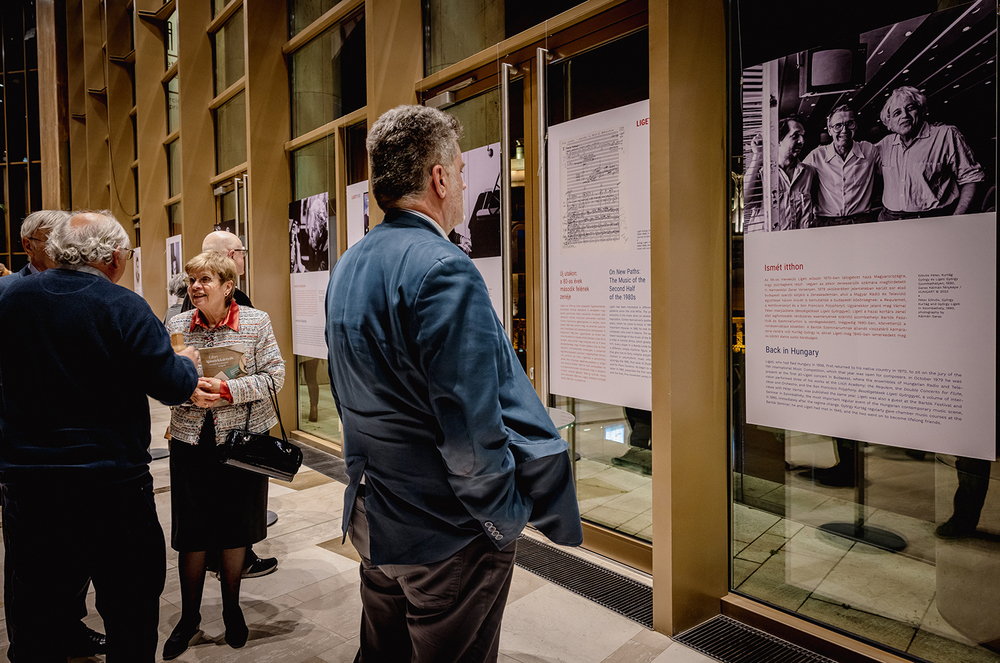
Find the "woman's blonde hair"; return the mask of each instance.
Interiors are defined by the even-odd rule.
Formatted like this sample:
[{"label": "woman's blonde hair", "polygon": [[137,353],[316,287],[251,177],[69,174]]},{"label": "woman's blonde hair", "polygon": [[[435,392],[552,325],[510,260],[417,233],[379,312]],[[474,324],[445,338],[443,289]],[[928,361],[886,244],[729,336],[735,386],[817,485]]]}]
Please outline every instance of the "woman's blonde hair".
[{"label": "woman's blonde hair", "polygon": [[190,259],[185,265],[185,271],[190,277],[192,272],[199,271],[208,271],[219,277],[220,283],[233,282],[235,287],[227,294],[225,301],[227,307],[232,300],[235,290],[236,266],[233,260],[226,255],[214,252],[203,252]]}]

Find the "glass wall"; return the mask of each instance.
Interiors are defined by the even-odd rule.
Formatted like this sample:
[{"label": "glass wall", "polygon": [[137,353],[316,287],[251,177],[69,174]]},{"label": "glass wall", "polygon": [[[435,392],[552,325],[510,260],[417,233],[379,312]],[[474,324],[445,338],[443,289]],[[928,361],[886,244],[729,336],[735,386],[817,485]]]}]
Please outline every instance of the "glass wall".
[{"label": "glass wall", "polygon": [[[972,225],[985,218],[995,244],[997,3],[959,2],[939,12],[937,3],[889,2],[827,22],[777,16],[762,2],[741,2],[735,22],[742,37],[733,47],[731,278],[732,354],[732,591],[911,658],[939,662],[1000,662],[1000,479],[995,436],[978,430],[955,434],[959,421],[976,416],[967,394],[963,412],[961,375],[929,369],[946,360],[974,367],[996,342],[994,330],[963,349],[957,339],[987,329],[978,324],[960,325],[951,348],[925,352],[928,324],[946,324],[946,318],[917,312],[928,294],[917,273],[977,269],[983,264],[975,244],[956,245],[953,231],[928,244],[922,233]],[[895,146],[917,151],[941,126],[958,136],[973,171],[970,203],[966,210],[913,200],[901,211],[892,180],[915,182],[948,158],[941,152],[915,170],[891,171]],[[761,261],[775,246],[796,246],[767,277]],[[903,128],[890,113],[895,98],[913,115]],[[816,179],[817,188],[798,197],[794,183],[802,174]],[[918,256],[947,255],[947,269]],[[964,306],[995,306],[994,298],[976,303],[970,291]],[[786,40],[780,28],[793,19],[796,30]],[[984,277],[995,284],[995,253]],[[994,365],[989,361],[987,389],[995,389]],[[992,397],[984,419],[996,427]],[[839,211],[825,190],[841,191]],[[833,52],[842,60],[821,73]],[[957,453],[958,449],[978,449],[979,458]]]},{"label": "glass wall", "polygon": [[364,13],[358,13],[337,24],[293,53],[291,59],[292,113],[292,136],[299,136],[364,106],[366,102],[365,35]]},{"label": "glass wall", "polygon": [[245,91],[240,91],[231,99],[223,104],[215,111],[216,119],[216,125],[215,129],[217,173],[222,173],[246,162],[247,157],[246,126],[246,110]]},{"label": "glass wall", "polygon": [[[327,193],[328,230],[325,241],[326,257],[319,265],[334,265],[343,242],[346,224],[336,213],[345,207],[342,197],[347,186],[367,179],[366,127],[364,123],[345,126],[343,117],[366,106],[365,16],[362,9],[353,13],[310,40],[289,55],[291,133],[294,138],[324,127],[317,138],[290,151],[292,202]],[[330,389],[326,359],[295,355],[295,361],[298,402],[298,430],[340,444],[340,423]],[[320,18],[334,4],[325,0],[295,0],[289,3],[289,30],[292,37]],[[315,244],[303,229],[297,238],[297,247]],[[344,173],[338,177],[338,153],[346,166]],[[295,249],[293,259],[305,261]],[[302,264],[297,264],[292,271],[297,273]],[[309,259],[318,259],[314,250]]]},{"label": "glass wall", "polygon": [[[652,413],[648,410],[553,394],[553,406],[567,411],[575,417],[575,425],[566,433],[577,456],[576,468],[577,490],[582,519],[652,543]],[[548,66],[549,125],[553,126],[644,100],[649,98],[649,77],[648,58],[633,55],[648,52],[648,30],[643,30]],[[648,323],[645,332],[648,344],[649,330]]]},{"label": "glass wall", "polygon": [[530,0],[507,0],[503,3],[492,0],[423,0],[423,7],[425,31],[425,75],[430,75],[580,4],[582,0],[549,0],[545,2]]},{"label": "glass wall", "polygon": [[0,34],[4,51],[0,57],[0,223],[0,262],[14,272],[28,264],[20,240],[21,221],[31,212],[41,208],[41,181],[38,115],[37,52],[34,5],[30,2],[6,2],[0,10]]},{"label": "glass wall", "polygon": [[234,13],[219,29],[213,36],[213,50],[215,71],[214,82],[216,95],[220,94],[244,75],[244,15],[242,8]]}]

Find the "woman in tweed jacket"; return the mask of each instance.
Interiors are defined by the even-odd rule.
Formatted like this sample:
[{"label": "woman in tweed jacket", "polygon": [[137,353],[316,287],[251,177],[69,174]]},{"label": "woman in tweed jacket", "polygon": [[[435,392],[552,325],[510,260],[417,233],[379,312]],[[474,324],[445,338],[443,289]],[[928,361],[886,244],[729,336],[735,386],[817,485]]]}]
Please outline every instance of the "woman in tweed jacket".
[{"label": "woman in tweed jacket", "polygon": [[189,278],[188,293],[195,308],[173,317],[166,326],[170,332],[183,332],[185,345],[201,348],[240,345],[244,353],[240,366],[246,374],[227,378],[233,371],[202,377],[190,404],[173,407],[170,428],[172,438],[170,460],[172,521],[171,546],[177,551],[182,593],[182,617],[164,646],[163,657],[167,661],[180,655],[199,631],[201,598],[204,583],[206,550],[221,550],[221,572],[223,611],[227,643],[234,648],[243,647],[249,634],[239,603],[239,591],[246,546],[264,539],[266,527],[267,478],[219,463],[219,450],[229,430],[245,428],[249,411],[249,429],[254,432],[266,432],[278,422],[270,398],[270,389],[281,390],[286,371],[266,312],[239,306],[232,300],[236,270],[234,262],[223,254],[201,253],[184,266]]}]

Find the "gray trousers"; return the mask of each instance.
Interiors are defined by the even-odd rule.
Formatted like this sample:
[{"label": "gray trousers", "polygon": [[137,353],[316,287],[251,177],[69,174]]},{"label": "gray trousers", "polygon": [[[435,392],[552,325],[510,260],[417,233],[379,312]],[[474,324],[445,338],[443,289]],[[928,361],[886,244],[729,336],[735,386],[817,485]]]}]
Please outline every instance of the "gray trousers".
[{"label": "gray trousers", "polygon": [[352,543],[363,559],[360,570],[362,603],[361,646],[354,663],[491,663],[497,661],[502,616],[511,583],[516,544],[499,551],[482,535],[458,552],[445,560],[428,564],[387,565],[373,566],[370,561],[368,525],[362,489],[355,503],[348,530]]}]

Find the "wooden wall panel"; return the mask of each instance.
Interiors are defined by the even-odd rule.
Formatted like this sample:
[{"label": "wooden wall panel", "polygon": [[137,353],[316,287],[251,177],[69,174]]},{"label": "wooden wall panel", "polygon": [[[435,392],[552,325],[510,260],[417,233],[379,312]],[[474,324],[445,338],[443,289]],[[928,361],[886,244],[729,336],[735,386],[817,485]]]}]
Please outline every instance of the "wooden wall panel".
[{"label": "wooden wall panel", "polygon": [[206,2],[186,2],[178,11],[178,62],[181,141],[181,201],[184,237],[182,244],[184,261],[200,253],[203,237],[212,231],[215,220],[215,202],[211,180],[215,174],[215,147],[213,117],[209,109],[213,96],[213,64],[211,42],[206,30],[211,21],[211,3]]},{"label": "wooden wall panel", "polygon": [[295,363],[292,348],[288,234],[288,204],[291,200],[290,171],[283,144],[290,138],[290,115],[288,73],[281,49],[287,37],[287,8],[284,0],[244,0],[246,58],[247,142],[249,187],[250,251],[251,288],[255,306],[268,312],[288,373],[285,387],[278,395],[283,418],[293,428],[297,428]]},{"label": "wooden wall panel", "polygon": [[93,209],[108,209],[110,204],[107,95],[103,29],[103,12],[100,0],[82,0],[83,62],[86,92],[85,101],[87,158],[86,164],[87,172],[88,206]]},{"label": "wooden wall panel", "polygon": [[136,125],[139,168],[138,174],[143,293],[144,297],[158,316],[162,317],[166,311],[166,279],[165,240],[168,235],[168,218],[164,203],[168,196],[167,162],[162,142],[166,135],[166,97],[161,80],[165,70],[163,23],[141,19],[136,22],[136,44],[135,65],[136,87]]},{"label": "wooden wall panel", "polygon": [[70,164],[70,209],[89,208],[89,173],[86,122],[87,96],[84,64],[83,15],[82,0],[66,0],[67,80],[67,89],[68,109],[70,114],[69,129]]}]

